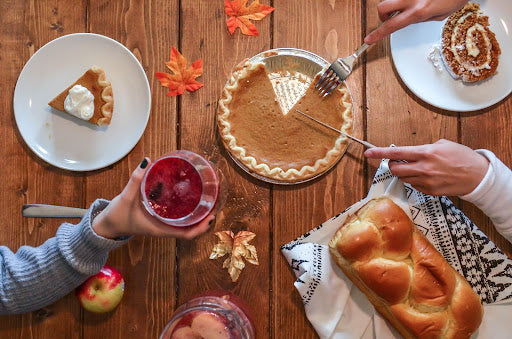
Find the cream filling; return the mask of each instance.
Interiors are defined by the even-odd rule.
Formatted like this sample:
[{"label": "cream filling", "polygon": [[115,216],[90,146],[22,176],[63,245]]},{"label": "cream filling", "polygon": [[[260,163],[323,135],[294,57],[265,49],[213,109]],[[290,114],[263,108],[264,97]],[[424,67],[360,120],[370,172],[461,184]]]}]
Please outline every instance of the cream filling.
[{"label": "cream filling", "polygon": [[475,36],[475,31],[485,32],[485,29],[479,24],[477,24],[468,29],[466,37],[466,48],[468,52],[468,54],[474,57],[477,57],[480,53],[480,51],[476,43]]},{"label": "cream filling", "polygon": [[[492,45],[484,26],[480,24],[476,24],[469,28],[466,33],[466,39],[463,45],[456,41],[455,38],[460,30],[459,26],[470,16],[475,13],[469,11],[459,18],[451,36],[451,49],[454,55],[456,62],[475,75],[479,75],[480,70],[490,69],[490,67]],[[479,65],[475,65],[465,60],[460,56],[460,52],[465,49],[460,47],[464,45],[469,56],[476,57],[482,52],[476,45],[475,35],[477,31],[481,33],[484,38],[486,57],[485,62]]]},{"label": "cream filling", "polygon": [[427,59],[431,62],[435,69],[439,71],[443,71],[443,65],[441,57],[441,48],[440,44],[433,44],[427,56]]}]

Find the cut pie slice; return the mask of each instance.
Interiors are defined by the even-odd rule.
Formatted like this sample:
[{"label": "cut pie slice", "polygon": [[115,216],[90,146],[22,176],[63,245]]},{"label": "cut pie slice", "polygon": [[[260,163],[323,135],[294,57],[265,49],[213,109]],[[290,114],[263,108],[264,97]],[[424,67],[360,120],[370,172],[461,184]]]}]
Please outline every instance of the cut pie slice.
[{"label": "cut pie slice", "polygon": [[353,114],[351,96],[344,84],[326,98],[320,98],[312,85],[290,111],[285,114],[281,109],[264,65],[245,61],[236,69],[226,85],[219,103],[217,118],[220,134],[224,144],[231,154],[250,170],[262,176],[284,182],[297,182],[317,176],[332,167],[339,159],[345,150],[347,143],[346,138],[318,124],[295,112],[297,109],[329,125],[348,133],[352,132]]},{"label": "cut pie slice", "polygon": [[88,70],[74,83],[49,102],[49,105],[59,110],[70,114],[76,116],[65,109],[65,102],[71,89],[78,85],[85,87],[93,96],[94,109],[92,115],[89,119],[84,119],[93,124],[100,126],[105,125],[109,125],[113,114],[113,93],[111,84],[106,78],[104,70],[97,66],[93,66]]}]

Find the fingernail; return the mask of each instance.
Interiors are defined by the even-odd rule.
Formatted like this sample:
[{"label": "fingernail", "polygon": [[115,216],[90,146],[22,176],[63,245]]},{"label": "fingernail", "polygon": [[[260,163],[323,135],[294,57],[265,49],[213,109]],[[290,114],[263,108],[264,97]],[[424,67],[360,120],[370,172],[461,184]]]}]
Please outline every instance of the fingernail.
[{"label": "fingernail", "polygon": [[148,163],[147,159],[145,158],[144,158],[140,165],[140,169],[141,168],[143,169],[147,167]]}]

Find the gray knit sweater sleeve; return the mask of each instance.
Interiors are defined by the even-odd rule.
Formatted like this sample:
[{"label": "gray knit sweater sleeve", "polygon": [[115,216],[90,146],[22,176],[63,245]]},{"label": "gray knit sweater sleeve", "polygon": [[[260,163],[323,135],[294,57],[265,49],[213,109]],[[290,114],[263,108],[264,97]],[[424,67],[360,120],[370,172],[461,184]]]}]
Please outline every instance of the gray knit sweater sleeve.
[{"label": "gray knit sweater sleeve", "polygon": [[57,231],[56,236],[48,240],[39,247],[22,246],[15,254],[5,246],[0,246],[0,314],[14,314],[32,311],[53,303],[75,289],[88,277],[97,273],[103,266],[107,260],[108,252],[124,244],[128,240],[112,240],[104,238],[95,234],[91,227],[91,223],[94,217],[108,205],[109,201],[100,199],[94,202],[78,225],[74,225],[67,223],[62,224]]}]

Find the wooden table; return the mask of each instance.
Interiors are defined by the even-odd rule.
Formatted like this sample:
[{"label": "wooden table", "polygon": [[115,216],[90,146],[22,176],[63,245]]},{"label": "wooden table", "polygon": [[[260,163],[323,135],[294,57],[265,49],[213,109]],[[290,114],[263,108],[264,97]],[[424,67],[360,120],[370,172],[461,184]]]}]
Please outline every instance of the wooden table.
[{"label": "wooden table", "polygon": [[[229,186],[228,200],[213,229],[193,242],[137,237],[125,246],[111,253],[108,263],[121,271],[126,281],[126,293],[118,309],[107,315],[96,315],[83,311],[72,293],[56,303],[41,310],[23,315],[0,317],[0,338],[156,338],[177,306],[203,290],[223,288],[232,291],[247,301],[256,314],[257,338],[312,338],[317,336],[305,316],[300,298],[293,285],[294,275],[280,253],[280,246],[309,230],[365,196],[378,162],[364,160],[361,145],[352,143],[343,159],[331,172],[312,183],[288,187],[272,185],[254,179],[238,168],[228,156],[218,140],[214,119],[218,98],[233,66],[245,58],[274,47],[294,47],[312,51],[331,61],[338,56],[348,55],[360,45],[365,34],[378,25],[377,0],[314,1],[300,0],[262,1],[275,7],[274,13],[256,24],[261,35],[257,37],[227,33],[223,0],[85,1],[8,0],[0,2],[0,116],[0,153],[3,159],[0,173],[5,187],[0,192],[1,243],[15,251],[23,244],[37,246],[54,235],[62,220],[22,218],[20,210],[23,203],[44,203],[86,207],[98,197],[111,198],[121,191],[133,170],[146,155],[153,159],[174,149],[188,149],[202,154],[219,166],[226,176]],[[146,131],[137,146],[122,160],[102,170],[84,173],[59,170],[45,163],[30,151],[21,137],[14,120],[12,100],[16,81],[23,66],[34,52],[52,39],[75,32],[93,32],[116,39],[133,52],[145,69],[152,91],[152,111]],[[512,165],[512,145],[510,134],[512,103],[510,97],[488,109],[467,114],[444,111],[425,104],[409,91],[396,74],[390,56],[389,41],[382,41],[371,49],[347,81],[353,95],[356,120],[354,135],[378,145],[428,144],[444,137],[477,148],[489,148],[508,165]],[[260,266],[248,264],[237,283],[231,282],[226,271],[221,268],[222,260],[211,261],[208,256],[216,240],[213,232],[227,229],[254,231]],[[175,98],[167,97],[154,72],[165,71],[164,62],[168,60],[171,46],[175,46],[191,61],[202,58],[204,63],[203,89]],[[487,217],[470,204],[458,201],[459,206],[504,252],[512,253],[512,246],[497,234]]]}]

